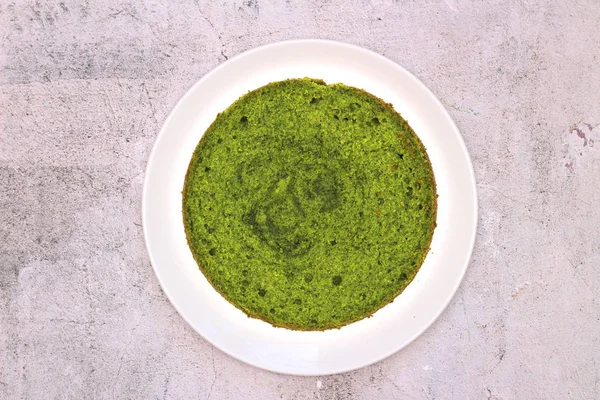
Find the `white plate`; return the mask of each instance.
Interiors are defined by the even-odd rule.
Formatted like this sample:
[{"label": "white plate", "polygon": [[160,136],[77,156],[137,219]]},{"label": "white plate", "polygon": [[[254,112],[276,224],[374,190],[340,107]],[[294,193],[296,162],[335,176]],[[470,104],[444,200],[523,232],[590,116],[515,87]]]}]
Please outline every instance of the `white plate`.
[{"label": "white plate", "polygon": [[[470,158],[458,129],[439,101],[420,81],[401,67],[380,55],[352,45],[320,40],[300,40],[272,44],[246,52],[220,65],[194,85],[177,104],[167,119],[156,141],[148,162],[143,195],[143,219],[145,239],[152,265],[165,293],[182,317],[207,340],[225,353],[254,366],[281,373],[304,375],[321,375],[345,372],[377,362],[406,346],[428,328],[451,300],[466,270],[475,238],[477,215],[476,187]],[[299,77],[321,78],[328,83],[339,82],[365,90],[392,104],[409,123],[425,145],[433,167],[439,195],[437,221],[430,252],[414,280],[403,293],[373,316],[341,328],[322,332],[300,332],[274,327],[262,321],[249,318],[219,295],[210,285],[198,268],[187,245],[182,218],[182,191],[185,172],[198,141],[217,115],[242,95],[270,82]]]}]

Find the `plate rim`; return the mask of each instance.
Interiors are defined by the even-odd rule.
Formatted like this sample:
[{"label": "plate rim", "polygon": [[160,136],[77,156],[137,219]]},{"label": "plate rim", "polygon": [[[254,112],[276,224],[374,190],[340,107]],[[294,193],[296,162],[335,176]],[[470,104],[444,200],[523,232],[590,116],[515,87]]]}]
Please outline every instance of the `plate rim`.
[{"label": "plate rim", "polygon": [[[339,374],[352,371],[372,365],[385,359],[398,352],[412,343],[436,322],[455,296],[458,289],[463,280],[472,258],[475,244],[479,219],[479,204],[477,187],[472,159],[460,130],[446,108],[437,96],[419,79],[401,65],[386,57],[372,50],[356,45],[340,41],[324,39],[295,39],[275,42],[252,48],[240,53],[217,65],[195,82],[176,102],[165,119],[154,142],[148,157],[144,173],[141,208],[144,240],[147,255],[162,290],[171,304],[187,324],[208,343],[224,353],[251,366],[279,374],[297,376],[319,376]],[[468,240],[469,247],[464,264],[457,279],[445,301],[432,316],[430,320],[409,339],[402,344],[376,357],[372,360],[359,366],[353,366],[346,368],[341,368],[331,372],[318,372],[312,373],[284,371],[262,365],[251,360],[232,353],[198,331],[195,326],[181,309],[166,288],[158,270],[155,259],[151,250],[146,213],[148,212],[147,194],[150,177],[150,172],[160,144],[166,133],[167,127],[180,107],[195,90],[199,86],[228,65],[251,54],[273,48],[295,44],[328,44],[342,47],[374,57],[399,69],[412,80],[439,106],[456,136],[460,149],[468,168],[469,185],[472,189],[473,215],[473,220],[470,228],[471,234]]]}]

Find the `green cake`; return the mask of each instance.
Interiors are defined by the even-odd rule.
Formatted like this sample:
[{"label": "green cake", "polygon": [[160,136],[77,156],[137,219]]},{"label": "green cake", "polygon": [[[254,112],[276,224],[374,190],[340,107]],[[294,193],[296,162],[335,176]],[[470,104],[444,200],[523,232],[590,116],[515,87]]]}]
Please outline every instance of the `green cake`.
[{"label": "green cake", "polygon": [[183,218],[189,247],[202,272],[215,289],[231,303],[251,317],[262,319],[276,326],[299,330],[322,330],[339,327],[369,316],[399,295],[412,280],[428,252],[436,221],[436,192],[433,172],[423,145],[407,123],[389,104],[361,90],[340,84],[326,85],[323,81],[305,78],[274,82],[244,95],[218,116],[200,140],[188,168],[183,193]]}]

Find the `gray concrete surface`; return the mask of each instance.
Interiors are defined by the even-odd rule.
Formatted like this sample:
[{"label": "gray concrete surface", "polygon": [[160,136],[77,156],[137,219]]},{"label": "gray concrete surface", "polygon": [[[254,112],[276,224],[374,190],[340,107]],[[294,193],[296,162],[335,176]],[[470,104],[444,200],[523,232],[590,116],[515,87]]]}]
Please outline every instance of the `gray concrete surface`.
[{"label": "gray concrete surface", "polygon": [[[0,398],[7,399],[490,399],[600,399],[600,3],[596,0],[545,1],[531,0],[480,1],[436,0],[291,2],[256,0],[209,2],[192,1],[14,1],[0,0]],[[180,318],[163,294],[149,264],[142,237],[140,202],[146,159],[163,120],[180,96],[199,78],[229,57],[256,46],[286,39],[311,37],[348,41],[384,54],[417,75],[443,101],[461,129],[474,161],[480,197],[480,224],[472,262],[458,293],[438,321],[411,346],[380,363],[351,373],[321,378],[283,376],[252,368],[215,350]]]}]

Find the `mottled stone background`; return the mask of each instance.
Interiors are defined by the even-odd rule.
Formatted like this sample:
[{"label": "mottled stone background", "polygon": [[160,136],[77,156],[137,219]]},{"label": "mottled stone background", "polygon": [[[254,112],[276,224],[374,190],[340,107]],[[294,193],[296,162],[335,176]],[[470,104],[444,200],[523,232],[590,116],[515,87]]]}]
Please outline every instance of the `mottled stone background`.
[{"label": "mottled stone background", "polygon": [[[596,0],[479,0],[321,1],[305,2],[255,0],[207,2],[188,0],[137,1],[67,0],[62,1],[0,0],[0,399],[181,399],[600,399],[600,3]],[[446,105],[462,132],[473,159],[480,197],[479,229],[472,262],[457,295],[437,322],[413,344],[382,362],[351,373],[321,378],[283,376],[252,368],[214,349],[181,319],[162,292],[149,264],[142,237],[140,203],[145,164],[154,140],[169,110],[194,82],[227,58],[256,46],[290,38],[327,38],[358,44],[391,58],[419,77]]]}]

